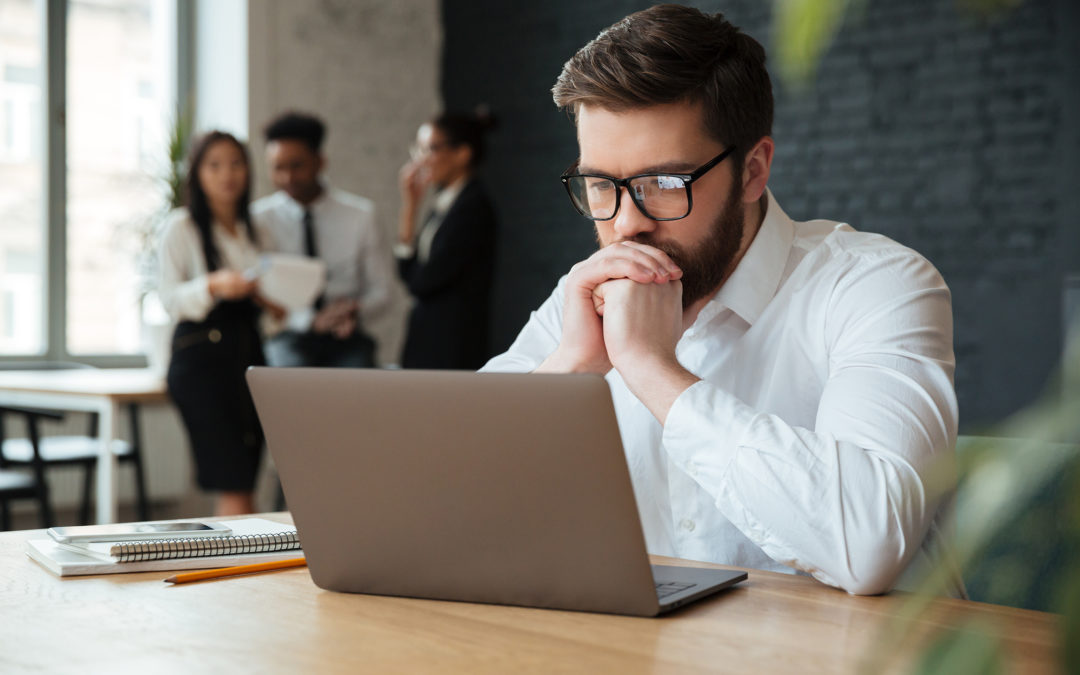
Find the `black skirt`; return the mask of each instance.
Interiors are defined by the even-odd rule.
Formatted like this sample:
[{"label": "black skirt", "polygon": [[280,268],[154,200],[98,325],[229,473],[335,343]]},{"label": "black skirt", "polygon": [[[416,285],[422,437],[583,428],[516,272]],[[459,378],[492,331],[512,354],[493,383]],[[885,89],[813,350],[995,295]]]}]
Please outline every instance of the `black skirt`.
[{"label": "black skirt", "polygon": [[181,415],[194,457],[198,485],[205,490],[228,491],[250,491],[254,489],[262,452],[263,436],[245,378],[245,371],[249,366],[266,364],[257,327],[259,310],[250,300],[221,302],[200,322],[184,321],[177,326],[172,343],[172,355],[167,377],[169,392]]}]

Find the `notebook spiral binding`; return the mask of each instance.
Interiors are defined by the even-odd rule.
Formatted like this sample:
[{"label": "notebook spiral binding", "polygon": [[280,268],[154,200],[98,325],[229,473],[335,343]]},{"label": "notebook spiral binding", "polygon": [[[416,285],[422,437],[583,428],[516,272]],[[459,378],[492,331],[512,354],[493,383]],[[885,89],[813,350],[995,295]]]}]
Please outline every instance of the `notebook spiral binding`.
[{"label": "notebook spiral binding", "polygon": [[272,534],[259,534],[133,542],[115,544],[110,551],[111,555],[117,558],[117,562],[136,562],[220,555],[231,555],[299,549],[301,544],[296,530]]}]

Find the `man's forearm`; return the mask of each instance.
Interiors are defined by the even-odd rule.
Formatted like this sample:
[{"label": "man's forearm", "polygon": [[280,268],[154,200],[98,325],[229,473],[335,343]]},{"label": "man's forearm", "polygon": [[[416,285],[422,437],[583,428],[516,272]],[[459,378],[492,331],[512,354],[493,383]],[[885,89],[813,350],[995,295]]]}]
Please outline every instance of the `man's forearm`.
[{"label": "man's forearm", "polygon": [[631,393],[640,400],[659,422],[663,425],[673,404],[684,391],[701,379],[684,368],[675,360],[654,357],[634,360],[631,366],[622,368],[619,372]]}]

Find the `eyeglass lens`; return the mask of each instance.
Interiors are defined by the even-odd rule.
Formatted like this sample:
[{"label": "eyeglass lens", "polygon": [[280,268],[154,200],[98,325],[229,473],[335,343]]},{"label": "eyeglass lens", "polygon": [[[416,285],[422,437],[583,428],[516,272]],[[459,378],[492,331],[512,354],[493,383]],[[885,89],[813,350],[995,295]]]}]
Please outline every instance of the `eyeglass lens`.
[{"label": "eyeglass lens", "polygon": [[[689,209],[688,189],[683,177],[667,175],[650,175],[633,178],[629,183],[630,195],[651,219],[675,219],[687,216]],[[573,203],[584,216],[600,220],[610,219],[616,212],[620,191],[617,184],[612,179],[587,176],[569,177],[568,183]]]}]

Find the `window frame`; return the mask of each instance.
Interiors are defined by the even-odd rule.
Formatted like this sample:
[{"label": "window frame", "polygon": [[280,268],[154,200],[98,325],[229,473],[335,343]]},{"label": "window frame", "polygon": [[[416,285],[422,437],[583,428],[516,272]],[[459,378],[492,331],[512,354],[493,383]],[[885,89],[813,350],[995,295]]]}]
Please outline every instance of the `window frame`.
[{"label": "window frame", "polygon": [[[67,144],[66,132],[67,100],[67,20],[69,0],[37,0],[43,38],[41,80],[43,125],[43,225],[42,231],[44,255],[42,333],[44,339],[43,352],[0,355],[0,359],[7,362],[74,361],[102,367],[145,367],[147,362],[146,354],[71,354],[67,342]],[[174,13],[175,40],[173,53],[174,97],[177,115],[186,105],[194,86],[194,49],[195,3],[185,0],[173,0],[171,9]]]}]

